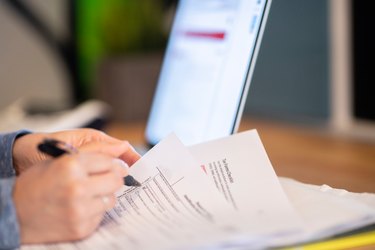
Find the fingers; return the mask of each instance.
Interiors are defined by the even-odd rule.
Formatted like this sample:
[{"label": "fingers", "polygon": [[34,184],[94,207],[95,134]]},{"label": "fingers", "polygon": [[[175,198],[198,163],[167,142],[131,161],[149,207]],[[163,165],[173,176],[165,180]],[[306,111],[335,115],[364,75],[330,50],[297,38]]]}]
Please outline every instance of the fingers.
[{"label": "fingers", "polygon": [[[80,218],[76,221],[82,222],[87,221],[91,221],[91,219],[95,217],[98,217],[102,218],[105,212],[111,210],[116,204],[117,200],[114,194],[109,194],[111,195],[106,195],[94,197],[89,198],[84,204],[84,213],[82,213]],[[80,206],[77,205],[74,209],[81,210]],[[81,207],[83,206],[81,203]]]},{"label": "fingers", "polygon": [[[116,201],[115,196],[115,192],[119,190],[124,185],[123,178],[128,174],[126,169],[122,167],[111,158],[107,156],[86,154],[87,158],[82,160],[78,160],[82,165],[77,165],[78,168],[82,169],[86,169],[91,172],[83,179],[70,182],[70,186],[69,190],[67,200],[71,200],[71,204],[75,204],[84,208],[86,218],[98,215],[102,215],[105,211],[114,207]],[[83,161],[87,160],[87,162]],[[106,171],[102,170],[106,169]]]},{"label": "fingers", "polygon": [[79,149],[80,152],[90,152],[99,153],[111,156],[115,158],[119,157],[122,154],[127,150],[128,144],[125,142],[110,143],[106,142],[94,142],[81,146]]},{"label": "fingers", "polygon": [[117,201],[117,200],[114,194],[110,194],[112,195],[96,197],[92,200],[92,204],[95,209],[93,212],[92,216],[102,215],[102,214],[111,209],[114,207]]},{"label": "fingers", "polygon": [[105,154],[111,156],[115,158],[119,158],[126,162],[129,166],[133,165],[135,162],[139,160],[141,156],[137,153],[133,147],[126,141],[122,141],[114,143],[102,142],[93,142],[85,145],[80,148],[79,147],[80,152],[92,152]]},{"label": "fingers", "polygon": [[[80,153],[76,155],[68,155],[61,157],[62,159],[66,158],[69,162],[61,162],[60,165],[68,165],[64,168],[72,169],[68,171],[82,171],[86,173],[86,175],[91,175],[98,174],[106,172],[113,171],[120,177],[127,175],[128,171],[117,162],[116,158],[111,157],[103,154],[91,153]],[[61,159],[56,159],[59,160]],[[60,170],[63,171],[65,170]]]},{"label": "fingers", "polygon": [[[66,201],[65,204],[70,204],[72,213],[77,215],[68,217],[75,218],[73,221],[78,222],[91,221],[91,219],[98,216],[102,217],[105,212],[113,208],[116,202],[115,192],[119,190],[123,185],[123,177],[127,175],[127,170],[114,161],[112,158],[100,155],[99,158],[97,155],[85,154],[88,159],[78,160],[79,163],[84,165],[77,165],[77,168],[84,169],[88,169],[90,172],[85,179],[72,181],[69,185],[65,185],[65,187],[68,191],[65,196]],[[80,212],[84,209],[84,213]],[[107,169],[107,172],[102,170]],[[108,166],[103,168],[102,166]],[[73,211],[78,210],[78,212]]]},{"label": "fingers", "polygon": [[87,190],[90,195],[90,196],[94,197],[103,196],[107,196],[113,194],[117,191],[124,185],[123,178],[123,172],[115,171],[111,171],[101,174],[91,175],[87,182]]},{"label": "fingers", "polygon": [[80,147],[89,143],[94,142],[98,142],[117,143],[121,141],[108,135],[101,131],[93,129],[87,128],[82,128],[80,129],[75,129],[56,132],[51,134],[52,137],[66,142],[76,147]]},{"label": "fingers", "polygon": [[87,128],[82,128],[80,129],[76,129],[68,130],[52,133],[50,137],[53,138],[63,141],[72,145],[75,147],[79,148],[88,144],[93,143],[122,144],[124,141],[118,139],[110,136],[103,132],[98,130]]},{"label": "fingers", "polygon": [[119,165],[114,158],[107,155],[95,153],[81,153],[67,155],[54,159],[44,161],[32,167],[17,177],[14,188],[13,197],[21,230],[21,243],[34,243],[63,241],[84,238],[94,231],[99,224],[105,211],[114,207],[116,202],[115,192],[123,185],[123,176],[127,175],[127,170]]},{"label": "fingers", "polygon": [[120,156],[119,158],[126,162],[129,166],[133,165],[136,162],[141,158],[140,154],[127,142],[128,146],[126,151],[121,155]]},{"label": "fingers", "polygon": [[83,202],[86,211],[85,216],[87,220],[91,220],[90,218],[99,216],[102,218],[103,214],[107,211],[111,209],[115,206],[117,200],[115,194],[116,191],[123,186],[123,178],[118,178],[117,174],[109,172],[107,173],[98,175],[90,176],[90,178],[85,186],[86,194],[86,198],[80,200]]},{"label": "fingers", "polygon": [[13,149],[13,155],[14,165],[17,172],[19,174],[23,172],[31,166],[51,157],[49,157],[37,151],[37,146],[44,138],[50,138],[62,141],[67,143],[86,152],[91,151],[106,154],[115,158],[119,158],[126,162],[130,166],[136,162],[140,157],[140,156],[129,143],[112,137],[101,131],[93,129],[84,128],[82,129],[77,129],[67,130],[51,133],[35,133],[19,137],[15,142]]}]

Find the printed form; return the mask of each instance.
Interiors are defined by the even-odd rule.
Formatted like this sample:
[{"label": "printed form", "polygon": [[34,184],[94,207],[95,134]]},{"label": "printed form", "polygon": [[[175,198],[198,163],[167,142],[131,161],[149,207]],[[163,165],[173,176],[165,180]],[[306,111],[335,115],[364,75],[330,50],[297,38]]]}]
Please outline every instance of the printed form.
[{"label": "printed form", "polygon": [[241,215],[243,223],[247,225],[247,229],[255,233],[279,233],[281,229],[283,233],[288,230],[302,226],[301,221],[288,199],[283,190],[256,130],[251,130],[220,139],[192,146],[189,149],[219,191],[226,199]]},{"label": "printed form", "polygon": [[[248,132],[188,148],[181,143],[175,135],[170,135],[151,150],[131,168],[132,175],[142,183],[141,187],[124,187],[117,192],[118,202],[114,209],[107,212],[97,232],[85,240],[62,244],[23,246],[22,249],[188,249],[208,247],[255,246],[264,246],[272,237],[292,233],[299,229],[300,225],[299,217],[294,212],[282,190],[269,162],[256,131]],[[197,162],[204,162],[203,166]]]}]

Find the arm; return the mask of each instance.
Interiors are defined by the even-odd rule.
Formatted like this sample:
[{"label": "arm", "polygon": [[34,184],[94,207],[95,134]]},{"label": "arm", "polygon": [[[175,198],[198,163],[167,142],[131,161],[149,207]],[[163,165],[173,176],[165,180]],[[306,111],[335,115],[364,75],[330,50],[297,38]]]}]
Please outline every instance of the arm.
[{"label": "arm", "polygon": [[16,175],[16,171],[13,167],[13,153],[12,153],[15,140],[20,137],[30,133],[29,131],[23,130],[5,134],[0,133],[0,178],[5,178],[12,177]]},{"label": "arm", "polygon": [[18,131],[13,133],[5,134],[0,134],[0,249],[13,249],[19,246],[20,242],[19,230],[17,216],[15,211],[14,204],[12,198],[12,192],[14,184],[15,179],[14,177],[16,173],[13,167],[12,150],[15,139],[30,132],[27,131]]},{"label": "arm", "polygon": [[9,178],[0,178],[0,249],[14,249],[20,246],[20,236],[18,222],[12,197],[12,192],[15,180],[14,176]]}]

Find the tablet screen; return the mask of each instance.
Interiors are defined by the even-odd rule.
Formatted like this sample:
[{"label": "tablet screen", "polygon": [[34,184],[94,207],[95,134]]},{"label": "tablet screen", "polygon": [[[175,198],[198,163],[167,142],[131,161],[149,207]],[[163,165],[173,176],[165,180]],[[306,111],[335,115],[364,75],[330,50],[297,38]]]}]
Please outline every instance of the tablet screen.
[{"label": "tablet screen", "polygon": [[146,138],[151,145],[155,144],[171,132],[175,132],[185,145],[189,145],[220,137],[229,135],[235,131],[239,121],[247,94],[247,90],[255,63],[256,55],[265,21],[266,11],[268,13],[267,0],[181,0],[178,5],[167,47],[146,129]]}]

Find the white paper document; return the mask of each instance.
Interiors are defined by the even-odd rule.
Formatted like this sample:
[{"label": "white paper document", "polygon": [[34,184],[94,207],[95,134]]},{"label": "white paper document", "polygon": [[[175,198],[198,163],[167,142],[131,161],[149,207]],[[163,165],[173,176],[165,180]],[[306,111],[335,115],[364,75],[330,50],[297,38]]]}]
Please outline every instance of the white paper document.
[{"label": "white paper document", "polygon": [[293,244],[301,242],[308,242],[323,239],[365,226],[370,225],[375,223],[375,194],[365,193],[353,193],[345,190],[332,188],[326,185],[319,186],[303,183],[287,178],[280,177],[279,179],[285,192],[293,205],[301,216],[305,226],[303,231],[299,234],[292,237],[286,237],[279,239],[279,241],[274,240],[274,244],[278,245]]},{"label": "white paper document", "polygon": [[[250,174],[258,177],[239,176],[240,173],[233,169],[231,190],[227,189],[231,196],[231,202],[228,202],[215,186],[186,147],[172,134],[156,146],[134,165],[131,170],[132,175],[143,184],[141,188],[125,187],[117,193],[118,201],[116,207],[107,213],[99,229],[87,239],[73,243],[44,246],[52,249],[191,249],[197,247],[229,247],[247,245],[264,245],[264,241],[268,241],[268,237],[282,233],[290,233],[296,231],[299,226],[299,219],[288,202],[270,165],[259,165],[259,173]],[[250,160],[246,158],[240,159],[236,157],[249,157],[246,153],[239,154],[238,147],[228,148],[225,155],[217,155],[220,161],[227,159],[220,171],[232,171],[229,164],[238,163]],[[263,152],[261,156],[253,159],[253,164],[257,165],[257,161],[265,162],[263,148],[257,149],[261,145],[259,140],[255,140],[252,144],[243,144],[245,151]],[[243,138],[239,143],[258,138],[251,132],[248,139],[246,134],[237,138]],[[23,246],[24,249],[40,248],[41,246]],[[264,195],[272,194],[272,199],[267,199]],[[241,184],[240,177],[247,181]],[[266,191],[272,189],[276,191]]]},{"label": "white paper document", "polygon": [[[264,202],[265,214],[279,224],[282,234],[270,238],[263,247],[290,245],[322,239],[375,223],[375,194],[366,193],[358,194],[349,192],[345,190],[334,189],[326,185],[318,186],[303,183],[290,179],[276,176],[265,152],[261,142],[255,130],[237,134],[230,137],[196,145],[189,148],[192,153],[201,164],[201,166],[221,193],[237,210],[247,212],[252,201],[251,197],[258,197],[257,202]],[[299,231],[293,234],[285,234],[285,225],[297,222],[293,219],[296,213],[300,216],[302,223]],[[285,204],[275,211],[274,205]],[[266,187],[258,182],[267,183]],[[286,209],[291,206],[296,210]],[[279,188],[279,180],[283,189]],[[269,204],[272,199],[274,204]],[[284,197],[287,196],[290,203]],[[269,228],[268,224],[263,225]],[[263,201],[258,196],[263,197]],[[278,225],[273,225],[273,229]]]},{"label": "white paper document", "polygon": [[242,223],[247,225],[247,229],[254,232],[279,233],[284,233],[301,228],[301,221],[284,192],[274,171],[264,148],[256,130],[252,130],[236,134],[232,136],[192,146],[189,149],[190,151],[200,164],[202,168],[219,191],[226,199],[241,215]]},{"label": "white paper document", "polygon": [[293,244],[326,237],[353,228],[375,222],[375,197],[370,195],[364,198],[330,189],[303,184],[289,179],[277,177],[268,158],[257,132],[253,130],[193,146],[186,148],[175,135],[170,135],[152,149],[131,168],[131,174],[142,183],[141,187],[124,187],[116,193],[118,202],[114,208],[107,212],[98,230],[88,238],[80,241],[61,244],[22,246],[22,250],[29,249],[158,249],[254,249]]}]

